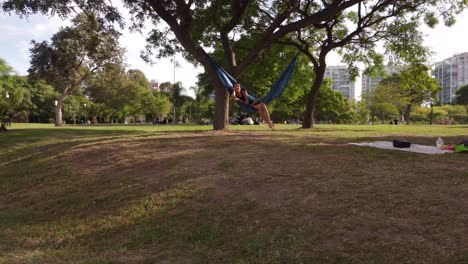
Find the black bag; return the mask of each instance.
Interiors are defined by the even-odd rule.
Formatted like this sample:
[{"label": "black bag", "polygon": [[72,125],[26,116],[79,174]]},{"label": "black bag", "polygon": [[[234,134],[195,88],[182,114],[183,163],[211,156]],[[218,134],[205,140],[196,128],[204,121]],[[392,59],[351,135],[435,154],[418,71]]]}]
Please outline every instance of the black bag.
[{"label": "black bag", "polygon": [[468,140],[464,140],[459,144],[461,145],[465,145],[463,146],[468,147]]},{"label": "black bag", "polygon": [[393,147],[398,148],[410,148],[411,144],[411,143],[407,141],[405,141],[395,140],[397,139],[393,140]]}]

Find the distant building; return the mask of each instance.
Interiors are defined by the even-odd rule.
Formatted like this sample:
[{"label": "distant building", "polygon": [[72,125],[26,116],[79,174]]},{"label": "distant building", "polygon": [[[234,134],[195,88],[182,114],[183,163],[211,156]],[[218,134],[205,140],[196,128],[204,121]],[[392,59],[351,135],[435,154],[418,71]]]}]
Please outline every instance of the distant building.
[{"label": "distant building", "polygon": [[325,78],[329,78],[333,79],[334,83],[333,84],[333,90],[342,92],[347,99],[355,99],[355,83],[350,81],[350,77],[349,70],[346,66],[330,66],[326,68],[325,74]]},{"label": "distant building", "polygon": [[370,92],[374,91],[383,79],[394,74],[396,74],[400,73],[400,70],[396,67],[392,65],[389,65],[385,66],[385,75],[381,76],[375,76],[363,75],[362,80],[362,94],[370,93]]},{"label": "distant building", "polygon": [[160,92],[160,84],[158,80],[151,80],[151,86],[152,90],[159,92]]},{"label": "distant building", "polygon": [[439,98],[439,103],[444,104],[452,103],[456,97],[455,92],[462,86],[468,84],[468,52],[464,52],[466,53],[457,54],[440,62],[435,63],[434,67],[432,71],[432,75],[436,78],[443,89],[440,93]]}]

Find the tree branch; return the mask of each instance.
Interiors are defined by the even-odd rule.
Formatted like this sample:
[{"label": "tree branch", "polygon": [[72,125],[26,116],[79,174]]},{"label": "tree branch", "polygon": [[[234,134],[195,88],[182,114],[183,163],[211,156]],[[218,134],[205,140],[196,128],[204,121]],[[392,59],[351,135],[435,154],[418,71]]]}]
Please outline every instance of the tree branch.
[{"label": "tree branch", "polygon": [[235,54],[228,36],[229,34],[240,22],[249,2],[248,0],[232,0],[231,5],[231,18],[220,30],[220,36],[226,58],[228,62],[231,67],[235,67],[236,63]]}]

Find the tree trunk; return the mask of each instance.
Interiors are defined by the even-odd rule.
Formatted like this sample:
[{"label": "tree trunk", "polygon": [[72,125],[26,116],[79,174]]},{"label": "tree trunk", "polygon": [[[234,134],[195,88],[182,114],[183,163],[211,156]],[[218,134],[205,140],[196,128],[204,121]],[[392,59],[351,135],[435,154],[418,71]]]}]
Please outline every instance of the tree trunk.
[{"label": "tree trunk", "polygon": [[315,101],[317,97],[320,87],[322,84],[324,77],[326,66],[325,64],[321,64],[320,66],[316,67],[314,67],[314,71],[316,75],[309,94],[307,103],[306,107],[306,111],[302,128],[312,128],[315,122],[314,118],[315,112]]},{"label": "tree trunk", "polygon": [[7,122],[3,119],[0,119],[0,133],[3,132],[7,132],[8,130],[6,127],[5,123]]},{"label": "tree trunk", "polygon": [[229,95],[225,88],[218,82],[220,81],[215,81],[216,85],[215,94],[215,109],[213,127],[214,130],[223,130],[228,128],[229,106]]},{"label": "tree trunk", "polygon": [[412,105],[410,104],[408,105],[407,105],[405,113],[406,124],[409,125],[410,123],[410,115],[412,107]]},{"label": "tree trunk", "polygon": [[62,126],[63,122],[62,124],[62,106],[61,104],[57,104],[57,105],[55,109],[55,126],[57,126],[55,127]]},{"label": "tree trunk", "polygon": [[430,115],[429,125],[432,125],[433,123],[433,104],[429,105],[431,106],[431,110]]},{"label": "tree trunk", "polygon": [[63,118],[62,113],[62,109],[64,101],[67,96],[68,91],[68,87],[62,94],[58,100],[57,103],[55,110],[55,127],[62,126],[63,122],[62,121]]}]

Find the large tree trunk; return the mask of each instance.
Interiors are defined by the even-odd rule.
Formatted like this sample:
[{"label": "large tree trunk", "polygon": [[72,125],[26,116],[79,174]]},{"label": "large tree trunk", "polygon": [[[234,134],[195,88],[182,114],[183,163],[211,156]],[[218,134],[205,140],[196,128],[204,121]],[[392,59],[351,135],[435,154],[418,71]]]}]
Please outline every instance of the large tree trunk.
[{"label": "large tree trunk", "polygon": [[217,74],[208,62],[207,60],[207,56],[204,52],[200,56],[200,60],[205,67],[205,72],[207,72],[211,79],[211,83],[215,89],[215,107],[213,125],[213,130],[223,130],[228,128],[229,106],[229,94],[224,87]]},{"label": "large tree trunk", "polygon": [[412,105],[410,104],[408,104],[406,108],[405,114],[406,124],[409,125],[410,123],[410,114],[412,109]]},{"label": "large tree trunk", "polygon": [[304,119],[302,128],[312,128],[315,122],[314,118],[315,112],[315,101],[317,97],[320,87],[322,84],[326,67],[326,64],[322,64],[317,67],[314,67],[314,71],[316,75],[309,94],[307,103],[306,107],[306,111]]},{"label": "large tree trunk", "polygon": [[56,127],[61,126],[62,126],[62,105],[58,103],[55,109],[55,125]]},{"label": "large tree trunk", "polygon": [[213,127],[214,130],[223,130],[228,128],[229,106],[229,95],[225,88],[223,86],[219,81],[214,81],[215,87],[215,109]]},{"label": "large tree trunk", "polygon": [[63,122],[62,121],[63,117],[62,113],[62,109],[64,101],[68,94],[68,89],[67,87],[58,100],[57,103],[55,110],[55,127],[62,126]]},{"label": "large tree trunk", "polygon": [[3,119],[0,119],[0,132],[7,132],[8,130],[6,127],[5,123],[7,122]]}]

